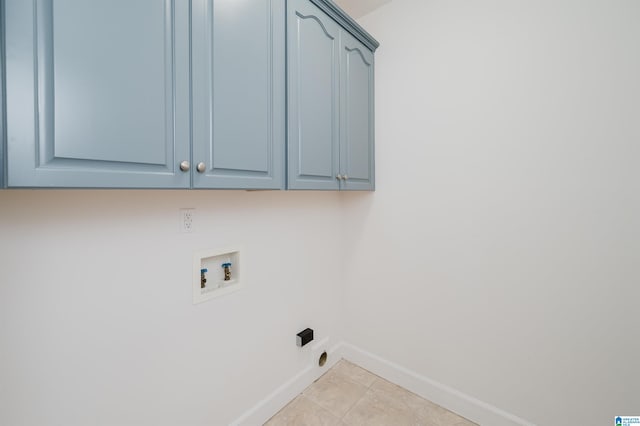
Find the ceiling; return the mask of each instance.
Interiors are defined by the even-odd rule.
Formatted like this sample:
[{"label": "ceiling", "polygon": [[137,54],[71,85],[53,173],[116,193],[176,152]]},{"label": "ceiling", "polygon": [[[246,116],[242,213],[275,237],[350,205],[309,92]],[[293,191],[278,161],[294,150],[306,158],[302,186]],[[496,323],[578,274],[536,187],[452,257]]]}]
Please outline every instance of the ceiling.
[{"label": "ceiling", "polygon": [[344,10],[352,17],[355,19],[357,19],[391,1],[392,0],[334,0],[335,3]]}]

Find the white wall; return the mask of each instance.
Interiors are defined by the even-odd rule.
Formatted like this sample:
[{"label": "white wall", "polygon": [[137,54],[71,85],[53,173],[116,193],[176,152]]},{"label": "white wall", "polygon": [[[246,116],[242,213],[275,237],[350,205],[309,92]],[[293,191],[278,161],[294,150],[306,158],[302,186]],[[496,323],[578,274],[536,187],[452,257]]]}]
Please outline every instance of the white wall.
[{"label": "white wall", "polygon": [[348,14],[355,19],[359,18],[367,14],[392,0],[335,0],[339,7],[341,8]]},{"label": "white wall", "polygon": [[373,197],[344,194],[349,234],[347,238],[346,341],[384,358],[539,425],[611,425],[615,415],[640,413],[640,322],[639,317],[640,283],[640,2],[633,0],[555,0],[527,1],[395,0],[360,21],[382,44],[376,56],[377,190]]},{"label": "white wall", "polygon": [[[312,362],[293,345],[293,334],[307,325],[338,342],[345,326],[347,342],[537,424],[610,424],[613,415],[640,413],[640,323],[632,311],[640,299],[640,38],[640,3],[636,1],[396,0],[361,21],[383,44],[377,55],[377,191],[373,194],[188,191],[0,191],[0,425],[134,425],[224,425],[237,418]],[[191,262],[194,249],[243,245],[247,290],[197,306],[191,304]],[[198,232],[190,235],[176,232],[179,207],[196,207]]]},{"label": "white wall", "polygon": [[[337,193],[181,191],[0,191],[0,425],[227,425],[287,381],[315,362],[295,345],[295,333],[308,326],[315,329],[317,341],[327,336],[339,342],[340,306],[335,303],[341,291],[335,268],[340,264],[340,201]],[[191,291],[193,250],[233,246],[242,245],[243,278],[248,284],[244,291],[194,306]],[[178,233],[178,208],[195,207],[197,233]]]}]

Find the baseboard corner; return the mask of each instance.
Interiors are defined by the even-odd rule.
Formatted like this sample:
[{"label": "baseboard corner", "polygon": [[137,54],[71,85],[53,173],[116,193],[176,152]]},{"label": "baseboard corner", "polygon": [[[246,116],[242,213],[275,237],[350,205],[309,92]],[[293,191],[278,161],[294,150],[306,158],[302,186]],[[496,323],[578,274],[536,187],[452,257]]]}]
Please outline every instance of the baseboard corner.
[{"label": "baseboard corner", "polygon": [[450,387],[428,378],[349,343],[341,343],[340,348],[341,357],[383,378],[401,386],[414,393],[466,418],[480,425],[501,426],[535,426],[534,424],[507,412]]}]

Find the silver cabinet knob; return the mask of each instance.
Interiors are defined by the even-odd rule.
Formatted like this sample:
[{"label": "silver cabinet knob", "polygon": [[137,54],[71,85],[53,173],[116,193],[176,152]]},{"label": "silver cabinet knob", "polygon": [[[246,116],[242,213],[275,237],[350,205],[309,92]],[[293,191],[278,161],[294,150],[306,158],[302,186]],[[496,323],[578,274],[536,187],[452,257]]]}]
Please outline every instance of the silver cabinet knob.
[{"label": "silver cabinet knob", "polygon": [[204,173],[206,170],[206,164],[203,162],[199,162],[197,165],[196,170],[200,173]]},{"label": "silver cabinet knob", "polygon": [[186,172],[190,170],[190,164],[189,162],[185,160],[180,163],[180,167],[179,165],[181,171]]},{"label": "silver cabinet knob", "polygon": [[343,177],[343,180],[347,180],[348,178],[349,177],[345,174]]},{"label": "silver cabinet knob", "polygon": [[343,179],[342,175],[338,174],[336,177],[336,179],[340,180]]}]

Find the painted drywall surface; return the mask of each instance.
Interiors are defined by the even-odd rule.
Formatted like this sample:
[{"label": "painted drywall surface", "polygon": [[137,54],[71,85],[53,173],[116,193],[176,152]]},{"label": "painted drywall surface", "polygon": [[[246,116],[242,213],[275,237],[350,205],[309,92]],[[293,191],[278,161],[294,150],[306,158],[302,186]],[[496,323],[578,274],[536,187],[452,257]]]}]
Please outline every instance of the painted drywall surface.
[{"label": "painted drywall surface", "polygon": [[360,21],[382,44],[376,55],[376,193],[371,197],[342,193],[347,226],[346,341],[536,424],[611,424],[614,415],[640,412],[640,322],[637,315],[640,289],[640,2],[632,0],[515,2],[507,0],[459,1],[395,0]]},{"label": "painted drywall surface", "polygon": [[[318,340],[329,335],[339,342],[339,284],[334,266],[340,264],[340,200],[336,193],[181,191],[1,191],[0,200],[0,425],[227,425],[310,364],[309,352],[295,346],[295,334],[306,327],[314,328]],[[245,290],[198,305],[192,305],[192,255],[196,249],[241,247]],[[196,231],[192,234],[178,233],[178,208],[196,208]]]},{"label": "painted drywall surface", "polygon": [[361,17],[369,13],[385,4],[390,2],[392,0],[336,0],[335,3],[337,3],[339,7],[346,11],[349,15],[356,19]]}]

